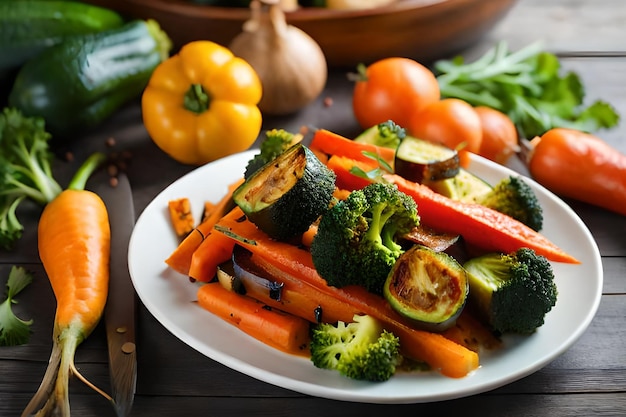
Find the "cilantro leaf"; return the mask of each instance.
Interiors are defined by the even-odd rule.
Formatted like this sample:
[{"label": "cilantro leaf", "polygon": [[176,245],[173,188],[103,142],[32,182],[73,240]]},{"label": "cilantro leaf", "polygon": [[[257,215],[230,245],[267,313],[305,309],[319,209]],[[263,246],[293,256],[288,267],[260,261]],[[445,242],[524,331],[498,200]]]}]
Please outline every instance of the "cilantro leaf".
[{"label": "cilantro leaf", "polygon": [[33,320],[23,320],[16,316],[12,309],[13,304],[16,304],[15,296],[19,293],[32,282],[32,275],[22,267],[13,266],[9,274],[7,285],[7,298],[0,305],[0,346],[13,346],[27,343],[30,337]]}]

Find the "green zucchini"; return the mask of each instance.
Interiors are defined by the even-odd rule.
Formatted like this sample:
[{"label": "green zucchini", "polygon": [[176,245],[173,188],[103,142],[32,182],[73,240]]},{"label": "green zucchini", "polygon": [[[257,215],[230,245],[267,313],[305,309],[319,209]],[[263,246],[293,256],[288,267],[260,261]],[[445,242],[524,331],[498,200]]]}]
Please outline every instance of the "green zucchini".
[{"label": "green zucchini", "polygon": [[396,150],[394,165],[395,173],[412,181],[420,183],[431,181],[441,180],[454,177],[458,174],[460,167],[460,160],[457,151],[446,147],[442,145],[430,142],[410,136],[406,136],[400,143]]},{"label": "green zucchini", "polygon": [[273,160],[269,162],[251,176],[233,192],[233,199],[250,220],[269,236],[278,240],[288,240],[304,233],[328,207],[331,201],[335,187],[335,175],[316,157],[314,153],[299,142],[289,148]]},{"label": "green zucchini", "polygon": [[155,68],[168,57],[171,41],[155,21],[136,20],[118,28],[68,40],[47,49],[24,65],[17,74],[9,99],[9,105],[17,108],[27,115],[43,117],[47,128],[56,138],[96,126],[108,117],[122,105],[141,94]]},{"label": "green zucchini", "polygon": [[19,1],[0,1],[0,70],[6,70],[18,67],[47,48],[69,38],[102,31],[122,26],[124,22],[121,16],[117,12],[104,8],[79,2],[52,0],[21,0]]},{"label": "green zucchini", "polygon": [[428,182],[425,184],[438,193],[455,200],[467,202],[474,202],[477,197],[484,195],[492,190],[492,186],[482,179],[461,168],[458,173],[454,177],[442,180]]},{"label": "green zucchini", "polygon": [[383,292],[384,296],[394,310],[400,314],[414,321],[417,326],[430,331],[443,331],[454,325],[465,306],[469,292],[469,283],[467,273],[463,267],[451,256],[444,252],[436,251],[421,245],[414,245],[400,256],[394,265],[386,280]]}]

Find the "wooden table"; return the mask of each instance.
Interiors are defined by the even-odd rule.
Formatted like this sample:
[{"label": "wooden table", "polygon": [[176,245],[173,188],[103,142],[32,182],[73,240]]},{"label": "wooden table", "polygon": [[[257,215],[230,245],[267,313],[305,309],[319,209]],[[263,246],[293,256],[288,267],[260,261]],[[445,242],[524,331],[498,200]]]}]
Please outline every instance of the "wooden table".
[{"label": "wooden table", "polygon": [[[138,321],[138,381],[133,416],[339,416],[420,415],[509,416],[622,416],[626,415],[626,267],[626,218],[586,204],[568,201],[592,232],[600,249],[604,271],[604,289],[599,311],[586,332],[567,352],[531,376],[484,394],[444,402],[398,405],[361,404],[314,398],[264,383],[230,369],[193,350],[175,337],[140,306]],[[475,58],[500,39],[507,40],[514,50],[543,38],[547,49],[560,55],[565,69],[578,71],[587,87],[589,100],[601,98],[610,102],[626,116],[626,4],[621,0],[521,0],[504,20],[478,45],[464,52],[469,59]],[[39,385],[50,353],[54,298],[37,257],[35,229],[39,208],[26,207],[21,214],[27,231],[14,252],[0,252],[0,280],[3,288],[10,265],[24,265],[35,273],[35,282],[20,295],[16,311],[23,317],[34,319],[33,336],[27,345],[0,349],[0,416],[18,416]],[[143,129],[138,104],[134,103],[118,113],[100,130],[69,149],[75,156],[75,162],[58,161],[54,170],[63,182],[86,154],[96,149],[133,153],[128,172],[133,189],[137,215],[167,185],[193,168],[175,163],[154,146]],[[296,116],[265,119],[265,128],[280,127],[293,131],[304,124],[316,125],[348,135],[359,132],[350,108],[351,88],[344,71],[332,71],[326,89],[318,101]],[[108,372],[104,327],[100,325],[79,349],[76,359],[81,371],[97,385],[108,389]],[[74,416],[114,416],[113,411],[106,401],[74,379],[71,383],[71,404]],[[623,123],[620,127],[600,134],[613,145],[626,153],[626,129]],[[116,138],[115,148],[106,147],[108,137]],[[326,98],[332,99],[332,106],[323,105]]]}]

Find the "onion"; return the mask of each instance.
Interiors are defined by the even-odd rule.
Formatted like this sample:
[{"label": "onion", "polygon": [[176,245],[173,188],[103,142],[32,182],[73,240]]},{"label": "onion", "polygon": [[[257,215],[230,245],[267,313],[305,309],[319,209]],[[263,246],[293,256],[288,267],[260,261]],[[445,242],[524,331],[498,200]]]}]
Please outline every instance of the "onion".
[{"label": "onion", "polygon": [[325,57],[317,42],[302,30],[286,23],[285,15],[277,0],[253,0],[250,5],[251,9],[251,18],[244,23],[242,32],[235,37],[228,47],[236,55],[247,61],[255,70],[261,80],[264,93],[258,106],[264,114],[283,115],[298,111],[317,98],[325,87],[328,71]]}]

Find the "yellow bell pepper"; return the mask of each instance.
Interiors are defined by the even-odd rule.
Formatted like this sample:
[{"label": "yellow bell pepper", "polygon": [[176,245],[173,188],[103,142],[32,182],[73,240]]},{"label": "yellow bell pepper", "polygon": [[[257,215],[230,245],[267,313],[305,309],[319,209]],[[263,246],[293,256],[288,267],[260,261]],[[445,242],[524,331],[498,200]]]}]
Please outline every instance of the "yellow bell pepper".
[{"label": "yellow bell pepper", "polygon": [[248,149],[260,134],[263,116],[257,106],[262,94],[261,82],[255,70],[244,60],[234,56],[229,49],[209,41],[193,41],[183,46],[178,53],[160,64],[154,71],[149,82],[142,95],[142,117],[145,128],[156,145],[175,160],[184,164],[199,165]]}]

